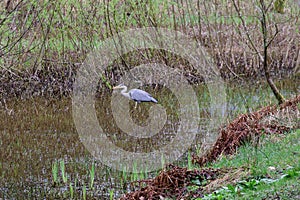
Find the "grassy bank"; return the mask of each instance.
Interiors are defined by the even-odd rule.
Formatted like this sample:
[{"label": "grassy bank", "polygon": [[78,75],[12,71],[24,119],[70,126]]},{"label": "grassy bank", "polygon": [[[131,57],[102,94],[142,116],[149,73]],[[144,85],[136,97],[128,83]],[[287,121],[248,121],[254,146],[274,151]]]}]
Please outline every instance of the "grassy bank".
[{"label": "grassy bank", "polygon": [[158,197],[165,199],[182,199],[205,200],[242,199],[295,199],[299,198],[300,192],[299,188],[300,170],[300,128],[291,132],[279,135],[275,134],[266,136],[261,139],[259,144],[246,143],[237,150],[236,154],[228,156],[221,156],[220,159],[212,163],[208,163],[204,168],[193,167],[189,161],[188,168],[182,168],[171,165],[167,167],[154,178],[146,181],[147,186],[137,191],[125,195],[121,200],[142,198],[149,199],[155,199]]},{"label": "grassy bank", "polygon": [[299,198],[300,192],[300,142],[300,129],[293,132],[282,135],[273,135],[262,138],[261,142],[258,146],[254,146],[250,143],[246,144],[239,149],[236,155],[231,157],[223,157],[216,162],[209,165],[210,167],[217,168],[240,168],[242,167],[250,171],[245,177],[231,177],[234,179],[229,182],[219,185],[221,189],[216,190],[201,199],[279,199],[295,199]]}]

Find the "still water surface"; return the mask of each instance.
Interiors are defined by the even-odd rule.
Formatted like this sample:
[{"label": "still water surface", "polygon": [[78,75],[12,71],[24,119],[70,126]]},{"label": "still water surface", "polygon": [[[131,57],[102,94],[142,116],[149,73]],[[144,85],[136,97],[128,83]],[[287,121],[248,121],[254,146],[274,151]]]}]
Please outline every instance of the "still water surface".
[{"label": "still water surface", "polygon": [[[114,199],[133,189],[129,184],[130,180],[139,179],[131,174],[112,170],[94,159],[81,142],[72,118],[72,98],[50,99],[39,97],[29,99],[9,99],[0,109],[0,199],[21,199],[36,198],[40,199],[65,198],[70,198],[72,193],[69,187],[73,187],[73,197],[78,199],[83,197],[86,190],[87,197],[93,198],[108,199],[113,193]],[[151,152],[170,142],[175,135],[180,122],[178,114],[179,104],[175,97],[167,90],[153,90],[149,88],[140,88],[146,90],[159,100],[160,104],[166,109],[167,119],[161,131],[150,138],[140,139],[120,131],[114,120],[111,110],[111,93],[102,95],[96,98],[95,106],[99,123],[111,141],[119,147],[131,152]],[[229,120],[241,113],[252,111],[260,107],[276,102],[270,90],[262,82],[250,85],[228,86],[227,93],[227,107],[225,111],[228,115],[225,121]],[[209,121],[211,112],[209,94],[206,87],[201,85],[194,88],[198,97],[201,120],[197,138],[192,146],[201,145],[201,135],[206,133],[205,126]],[[151,104],[145,103],[140,105],[135,109],[135,104],[130,102],[131,111],[130,115],[135,124],[146,126]],[[295,96],[300,92],[299,81],[291,80],[287,80],[277,83],[287,98]],[[63,183],[60,164],[63,160],[65,166],[67,181]],[[58,183],[54,184],[53,169],[56,162],[58,166]],[[179,162],[185,163],[184,155]],[[95,172],[91,173],[94,166]]]}]

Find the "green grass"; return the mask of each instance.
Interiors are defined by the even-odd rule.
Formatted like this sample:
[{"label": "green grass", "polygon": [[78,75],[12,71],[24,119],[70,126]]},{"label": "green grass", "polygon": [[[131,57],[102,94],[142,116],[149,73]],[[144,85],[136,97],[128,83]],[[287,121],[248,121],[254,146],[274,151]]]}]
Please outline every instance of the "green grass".
[{"label": "green grass", "polygon": [[299,166],[300,162],[300,151],[299,153],[300,145],[300,129],[295,132],[287,135],[283,140],[278,142],[274,141],[276,136],[266,136],[263,138],[261,138],[261,144],[257,147],[253,146],[252,144],[248,143],[243,146],[239,147],[238,153],[233,159],[229,159],[226,157],[221,158],[218,162],[211,164],[215,167],[237,167],[246,166],[252,168],[254,172],[258,175],[265,175],[266,171],[268,167],[273,166],[282,170],[288,166]]},{"label": "green grass", "polygon": [[52,173],[53,183],[54,185],[58,183],[59,182],[58,177],[58,164],[56,160],[52,165]]},{"label": "green grass", "polygon": [[245,167],[250,169],[250,175],[243,181],[239,182],[235,185],[225,185],[220,189],[211,194],[206,195],[204,199],[279,199],[295,199],[300,197],[300,129],[299,129],[291,133],[287,133],[284,137],[279,140],[277,136],[266,136],[261,139],[260,145],[256,146],[249,144],[245,144],[244,146],[240,147],[237,153],[234,157],[223,157],[215,163],[211,163],[209,167],[217,168],[240,167]]},{"label": "green grass", "polygon": [[297,175],[297,176],[289,178],[284,178],[278,181],[271,184],[261,184],[257,186],[255,190],[246,190],[240,199],[275,199],[277,198],[289,200],[287,199],[298,199],[300,194],[300,174]]},{"label": "green grass", "polygon": [[91,169],[89,171],[90,179],[90,183],[89,187],[92,188],[94,188],[95,172],[95,163],[93,163]]},{"label": "green grass", "polygon": [[63,183],[66,184],[67,182],[67,173],[66,173],[64,160],[60,160],[60,167]]}]

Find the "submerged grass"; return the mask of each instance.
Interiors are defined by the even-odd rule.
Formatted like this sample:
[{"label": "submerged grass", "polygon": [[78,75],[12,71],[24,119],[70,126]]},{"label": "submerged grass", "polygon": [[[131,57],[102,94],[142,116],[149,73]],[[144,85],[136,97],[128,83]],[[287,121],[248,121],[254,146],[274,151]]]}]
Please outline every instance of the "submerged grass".
[{"label": "submerged grass", "polygon": [[90,179],[90,183],[89,187],[93,189],[94,187],[95,173],[95,163],[93,163],[91,169],[89,171]]},{"label": "submerged grass", "polygon": [[65,185],[67,182],[67,174],[65,168],[65,164],[64,160],[60,160],[59,164],[60,162],[60,169],[63,182]]},{"label": "submerged grass", "polygon": [[[73,199],[74,197],[74,189],[72,184],[70,182],[69,186],[70,198]],[[75,183],[75,185],[76,185],[76,184]]]},{"label": "submerged grass", "polygon": [[59,174],[58,165],[57,161],[56,161],[52,163],[52,171],[53,185],[55,185],[59,183],[59,179],[58,174]]}]

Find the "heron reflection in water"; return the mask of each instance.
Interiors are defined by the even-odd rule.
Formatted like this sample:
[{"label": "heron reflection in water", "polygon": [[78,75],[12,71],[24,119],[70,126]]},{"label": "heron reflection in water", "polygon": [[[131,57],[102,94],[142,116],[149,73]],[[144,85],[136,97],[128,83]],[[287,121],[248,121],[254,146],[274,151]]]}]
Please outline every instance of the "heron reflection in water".
[{"label": "heron reflection in water", "polygon": [[130,99],[130,100],[134,100],[136,102],[135,109],[137,105],[137,103],[146,102],[152,102],[157,103],[159,102],[148,93],[145,91],[138,89],[132,89],[127,92],[127,86],[123,85],[125,84],[121,84],[112,88],[115,90],[116,89],[122,89],[121,92],[122,95]]}]

